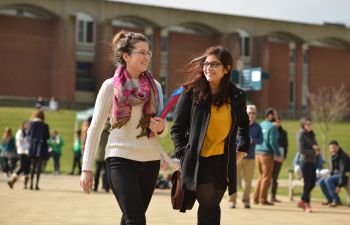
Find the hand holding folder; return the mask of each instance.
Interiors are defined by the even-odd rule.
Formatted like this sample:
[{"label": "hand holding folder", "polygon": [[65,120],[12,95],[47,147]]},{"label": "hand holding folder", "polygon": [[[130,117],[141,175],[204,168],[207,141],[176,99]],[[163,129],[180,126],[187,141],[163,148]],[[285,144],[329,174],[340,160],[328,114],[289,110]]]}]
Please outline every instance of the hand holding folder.
[{"label": "hand holding folder", "polygon": [[173,91],[173,93],[172,93],[164,107],[163,111],[159,114],[159,117],[162,117],[160,118],[165,119],[167,115],[170,111],[174,105],[175,105],[184,89],[185,88],[181,87]]}]

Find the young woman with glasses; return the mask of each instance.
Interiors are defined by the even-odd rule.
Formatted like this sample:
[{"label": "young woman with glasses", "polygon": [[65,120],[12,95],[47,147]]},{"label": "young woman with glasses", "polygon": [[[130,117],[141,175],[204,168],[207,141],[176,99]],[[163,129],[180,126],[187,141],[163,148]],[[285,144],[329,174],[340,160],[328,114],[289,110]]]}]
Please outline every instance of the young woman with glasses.
[{"label": "young woman with glasses", "polygon": [[313,212],[310,204],[311,198],[311,192],[315,186],[316,180],[316,166],[317,162],[316,158],[319,153],[320,155],[320,149],[317,143],[315,134],[312,129],[312,123],[311,119],[307,118],[300,118],[300,124],[301,128],[297,136],[297,145],[300,156],[300,165],[304,182],[303,191],[301,199],[298,203],[297,206],[301,208],[306,212]]},{"label": "young woman with glasses", "polygon": [[94,158],[105,122],[109,116],[111,127],[105,151],[106,166],[109,183],[122,212],[121,224],[136,225],[142,225],[146,224],[145,214],[154,190],[160,167],[160,146],[156,139],[157,135],[166,136],[166,121],[156,116],[163,106],[163,97],[160,85],[147,70],[151,55],[147,38],[143,34],[131,32],[121,31],[113,38],[113,48],[115,63],[117,67],[113,78],[109,78],[103,83],[96,100],[93,117],[87,133],[87,138],[85,147],[80,185],[87,194],[91,191],[93,179],[92,170]]},{"label": "young woman with glasses", "polygon": [[[227,186],[230,195],[236,192],[236,162],[246,156],[249,150],[250,141],[249,134],[249,119],[246,110],[246,96],[243,90],[238,89],[231,81],[231,72],[233,65],[233,60],[229,51],[221,46],[208,48],[203,55],[191,60],[186,68],[188,79],[183,85],[185,90],[178,102],[174,113],[175,117],[171,132],[175,148],[175,156],[181,160],[182,186],[183,190],[193,193],[199,204],[197,225],[219,225],[221,215],[220,204]],[[236,144],[236,136],[239,140],[239,145]]]}]

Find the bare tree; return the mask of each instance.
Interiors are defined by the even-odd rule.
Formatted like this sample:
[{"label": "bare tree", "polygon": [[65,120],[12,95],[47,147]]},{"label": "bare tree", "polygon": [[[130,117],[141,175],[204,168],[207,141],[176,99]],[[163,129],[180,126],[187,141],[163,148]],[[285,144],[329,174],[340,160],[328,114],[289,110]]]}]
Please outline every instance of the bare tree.
[{"label": "bare tree", "polygon": [[321,88],[318,92],[314,94],[310,94],[311,114],[312,118],[319,126],[321,130],[322,140],[322,151],[325,158],[328,159],[328,154],[327,147],[329,139],[329,132],[332,125],[336,122],[341,120],[350,113],[350,93],[346,90],[345,85],[341,85],[340,88]]}]

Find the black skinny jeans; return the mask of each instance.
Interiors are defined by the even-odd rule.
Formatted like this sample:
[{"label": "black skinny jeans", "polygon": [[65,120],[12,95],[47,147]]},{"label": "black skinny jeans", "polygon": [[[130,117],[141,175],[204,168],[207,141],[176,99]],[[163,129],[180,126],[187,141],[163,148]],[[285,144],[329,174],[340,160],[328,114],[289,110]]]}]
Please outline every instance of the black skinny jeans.
[{"label": "black skinny jeans", "polygon": [[316,180],[316,163],[309,163],[303,162],[305,163],[301,163],[301,169],[304,181],[304,184],[302,198],[301,198],[304,202],[309,203],[310,203],[310,196],[311,192],[315,186]]},{"label": "black skinny jeans", "polygon": [[152,161],[142,162],[116,157],[111,157],[106,160],[107,168],[107,175],[110,186],[115,196],[121,210],[123,214],[121,220],[121,225],[146,225],[146,221],[145,214],[154,191],[160,167],[160,160]]},{"label": "black skinny jeans", "polygon": [[275,161],[274,162],[274,167],[272,177],[271,195],[272,198],[276,198],[277,191],[278,187],[278,179],[279,175],[282,165],[282,163]]},{"label": "black skinny jeans", "polygon": [[96,161],[95,165],[96,165],[95,175],[94,180],[94,191],[97,191],[98,189],[100,177],[101,171],[103,171],[102,179],[103,183],[102,188],[106,190],[107,191],[109,191],[110,187],[109,186],[106,169],[106,165],[105,161]]},{"label": "black skinny jeans", "polygon": [[74,152],[73,165],[72,169],[71,174],[74,174],[75,167],[77,166],[78,168],[78,174],[82,173],[81,172],[81,158],[82,154],[79,152]]},{"label": "black skinny jeans", "polygon": [[21,154],[19,155],[20,161],[20,166],[16,171],[15,173],[19,176],[22,173],[22,171],[25,176],[29,176],[28,175],[30,171],[30,159],[28,155],[26,154]]}]

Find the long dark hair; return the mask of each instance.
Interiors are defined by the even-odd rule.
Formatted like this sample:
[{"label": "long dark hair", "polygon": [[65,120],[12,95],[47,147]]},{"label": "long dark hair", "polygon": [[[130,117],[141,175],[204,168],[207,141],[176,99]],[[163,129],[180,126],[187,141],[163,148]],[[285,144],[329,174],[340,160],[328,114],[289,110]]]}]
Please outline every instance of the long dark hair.
[{"label": "long dark hair", "polygon": [[[221,46],[214,47],[209,47],[204,53],[204,54],[191,60],[185,67],[185,72],[188,77],[187,81],[183,85],[186,91],[193,90],[193,104],[201,104],[207,101],[211,101],[215,106],[219,107],[224,104],[229,102],[229,93],[235,86],[231,81],[231,73],[233,65],[233,59],[231,53],[226,49]],[[218,93],[214,94],[211,94],[209,83],[205,77],[203,70],[203,64],[206,59],[210,55],[215,55],[219,60],[227,71],[221,81]]]},{"label": "long dark hair", "polygon": [[25,124],[29,121],[26,120],[22,122],[21,130],[23,138],[24,137],[28,136],[27,135],[27,128],[25,128]]}]

